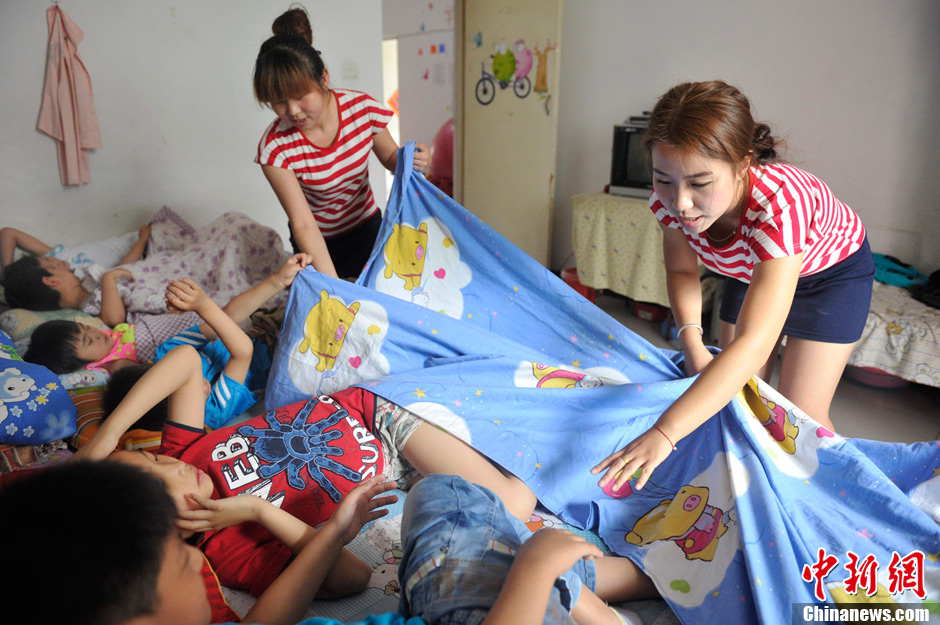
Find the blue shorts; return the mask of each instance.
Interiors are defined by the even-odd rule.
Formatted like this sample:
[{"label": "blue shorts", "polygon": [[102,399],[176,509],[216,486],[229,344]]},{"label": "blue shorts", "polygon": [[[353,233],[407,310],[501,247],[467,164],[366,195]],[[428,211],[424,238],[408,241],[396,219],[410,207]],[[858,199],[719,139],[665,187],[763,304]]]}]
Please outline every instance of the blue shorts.
[{"label": "blue shorts", "polygon": [[201,332],[196,324],[162,343],[156,350],[154,361],[158,361],[174,348],[183,345],[188,345],[196,349],[201,358],[203,377],[210,383],[211,389],[205,405],[205,425],[213,430],[225,425],[235,417],[249,409],[258,401],[255,395],[250,389],[253,381],[260,377],[262,384],[266,375],[260,372],[267,352],[259,353],[258,344],[253,354],[252,362],[244,383],[236,381],[224,373],[224,369],[231,357],[230,353],[220,339],[209,341]]},{"label": "blue shorts", "polygon": [[[416,484],[407,495],[402,523],[403,558],[399,566],[401,589],[400,614],[420,617],[430,625],[482,623],[496,599],[512,564],[516,550],[533,534],[524,524],[510,515],[499,498],[487,489],[470,483],[460,477],[447,475],[429,475]],[[577,603],[583,585],[593,590],[595,583],[594,561],[582,560],[556,580],[543,623],[553,625],[574,625],[569,610]]]},{"label": "blue shorts", "polygon": [[[781,333],[786,336],[822,342],[847,344],[856,342],[860,337],[866,322],[871,300],[874,266],[873,258],[866,238],[861,248],[834,266],[814,274],[799,278],[790,311]],[[736,321],[749,285],[738,280],[726,277],[720,310],[720,319],[733,325]]]}]

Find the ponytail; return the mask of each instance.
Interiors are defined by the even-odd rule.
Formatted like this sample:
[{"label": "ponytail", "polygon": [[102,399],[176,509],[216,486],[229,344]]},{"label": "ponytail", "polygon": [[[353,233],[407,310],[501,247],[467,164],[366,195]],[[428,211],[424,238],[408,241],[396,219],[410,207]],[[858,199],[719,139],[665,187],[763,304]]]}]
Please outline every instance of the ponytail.
[{"label": "ponytail", "polygon": [[775,148],[779,142],[776,138],[771,135],[770,127],[764,123],[757,123],[755,127],[752,145],[753,157],[756,162],[762,165],[777,160],[777,153]]},{"label": "ponytail", "polygon": [[282,14],[275,19],[272,25],[273,36],[268,39],[261,45],[255,66],[253,84],[256,99],[260,102],[269,104],[291,98],[299,98],[316,89],[323,89],[326,68],[319,51],[312,47],[313,35],[308,16],[304,8],[292,8]]}]

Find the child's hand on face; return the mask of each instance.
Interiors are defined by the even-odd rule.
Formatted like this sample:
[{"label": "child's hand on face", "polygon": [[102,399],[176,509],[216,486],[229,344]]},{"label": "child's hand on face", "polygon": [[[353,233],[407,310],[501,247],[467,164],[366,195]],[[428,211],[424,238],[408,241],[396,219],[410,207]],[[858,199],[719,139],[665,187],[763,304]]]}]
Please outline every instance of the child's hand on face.
[{"label": "child's hand on face", "polygon": [[377,496],[397,487],[394,482],[383,482],[381,476],[375,476],[362,482],[346,495],[327,523],[332,524],[339,533],[342,544],[347,544],[356,537],[364,524],[386,515],[388,510],[379,508],[396,502],[398,498],[394,495],[379,497]]},{"label": "child's hand on face", "polygon": [[186,494],[186,500],[192,509],[180,511],[177,526],[182,529],[194,532],[202,532],[212,530],[216,530],[250,521],[257,521],[260,516],[260,506],[266,503],[261,499],[252,495],[240,495],[219,499],[213,499],[196,494]]},{"label": "child's hand on face", "polygon": [[211,301],[199,285],[190,279],[185,278],[183,279],[171,281],[168,285],[166,291],[166,301],[169,310],[177,312],[188,311],[194,310],[198,311]]},{"label": "child's hand on face", "polygon": [[305,267],[312,264],[312,258],[309,254],[303,253],[298,253],[290,257],[275,274],[275,278],[279,286],[283,289],[290,287],[295,277]]},{"label": "child's hand on face", "polygon": [[593,559],[602,557],[603,553],[597,546],[587,541],[582,537],[565,530],[545,528],[541,530],[528,539],[521,547],[516,556],[515,565],[529,567],[533,574],[542,575],[551,580],[556,579],[568,570],[579,560],[583,558]]}]

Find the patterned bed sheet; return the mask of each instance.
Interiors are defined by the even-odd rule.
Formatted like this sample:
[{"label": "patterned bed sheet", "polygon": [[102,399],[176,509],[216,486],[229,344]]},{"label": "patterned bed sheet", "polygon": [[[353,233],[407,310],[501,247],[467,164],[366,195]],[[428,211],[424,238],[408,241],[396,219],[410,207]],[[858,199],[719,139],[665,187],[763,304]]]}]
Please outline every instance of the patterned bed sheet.
[{"label": "patterned bed sheet", "polygon": [[[390,514],[367,525],[360,534],[349,546],[350,550],[372,566],[373,572],[368,588],[358,595],[340,600],[314,601],[307,613],[307,617],[318,616],[336,619],[342,622],[350,623],[362,620],[369,614],[377,614],[397,611],[400,590],[397,578],[397,569],[402,555],[400,528],[402,511],[407,493],[403,491],[393,491],[400,499],[388,509]],[[644,625],[677,625],[679,621],[663,600],[645,600],[624,603],[640,617]],[[564,528],[582,536],[609,554],[608,549],[597,535],[566,524],[546,510],[539,508],[527,523],[532,532],[544,528]],[[247,593],[223,587],[224,595],[232,609],[243,616],[254,603],[254,598]]]},{"label": "patterned bed sheet", "polygon": [[849,365],[877,368],[907,380],[940,388],[940,311],[916,300],[904,289],[875,281],[873,291],[871,307],[863,334],[849,361]]}]

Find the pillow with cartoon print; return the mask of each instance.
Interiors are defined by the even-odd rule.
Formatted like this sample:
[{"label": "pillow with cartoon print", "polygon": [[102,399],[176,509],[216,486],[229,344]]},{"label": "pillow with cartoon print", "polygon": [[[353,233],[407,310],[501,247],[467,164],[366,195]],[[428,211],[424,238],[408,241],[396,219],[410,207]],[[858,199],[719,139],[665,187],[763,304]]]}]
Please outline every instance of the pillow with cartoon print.
[{"label": "pillow with cartoon print", "polygon": [[21,445],[35,445],[66,438],[76,431],[75,407],[61,383],[58,376],[43,366],[23,361],[15,349],[12,339],[4,332],[0,331],[0,444]]}]

